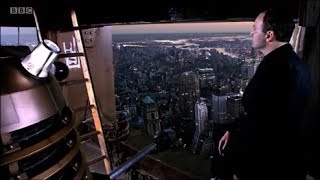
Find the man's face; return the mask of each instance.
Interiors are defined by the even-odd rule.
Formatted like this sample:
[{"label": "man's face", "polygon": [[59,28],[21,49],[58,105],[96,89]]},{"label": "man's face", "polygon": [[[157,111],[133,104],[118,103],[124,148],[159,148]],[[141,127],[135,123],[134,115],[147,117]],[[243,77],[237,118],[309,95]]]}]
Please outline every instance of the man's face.
[{"label": "man's face", "polygon": [[254,25],[253,23],[253,28],[251,32],[252,40],[252,47],[256,49],[261,49],[265,47],[266,45],[266,33],[263,32],[263,18],[265,14],[266,13],[260,13],[255,20]]}]

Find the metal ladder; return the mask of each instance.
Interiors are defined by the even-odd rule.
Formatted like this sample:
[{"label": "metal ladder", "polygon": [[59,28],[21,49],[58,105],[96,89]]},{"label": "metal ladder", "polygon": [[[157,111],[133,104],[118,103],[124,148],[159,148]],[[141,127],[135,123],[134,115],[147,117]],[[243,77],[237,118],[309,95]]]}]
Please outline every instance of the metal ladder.
[{"label": "metal ladder", "polygon": [[102,160],[107,174],[111,174],[111,167],[109,159],[106,145],[105,138],[103,131],[102,126],[99,109],[97,105],[96,97],[94,92],[88,60],[86,56],[81,29],[79,26],[75,10],[71,10],[72,28],[74,32],[74,36],[75,38],[78,51],[77,53],[71,53],[61,54],[58,58],[69,57],[79,57],[81,66],[81,70],[83,74],[84,79],[80,80],[76,80],[63,82],[61,85],[69,85],[81,83],[85,83],[87,93],[88,97],[89,107],[91,111],[93,121],[95,130],[86,134],[81,135],[81,139],[86,139],[94,135],[97,135],[97,137],[101,153],[101,156],[86,163],[89,165],[93,164]]}]

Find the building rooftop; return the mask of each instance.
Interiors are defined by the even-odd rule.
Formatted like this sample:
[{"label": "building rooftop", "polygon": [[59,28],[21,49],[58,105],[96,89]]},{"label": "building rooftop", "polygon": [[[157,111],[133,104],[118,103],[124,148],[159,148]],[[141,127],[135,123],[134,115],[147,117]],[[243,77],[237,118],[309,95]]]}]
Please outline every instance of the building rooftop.
[{"label": "building rooftop", "polygon": [[146,96],[142,101],[146,104],[154,104],[155,102],[153,99],[148,96]]}]

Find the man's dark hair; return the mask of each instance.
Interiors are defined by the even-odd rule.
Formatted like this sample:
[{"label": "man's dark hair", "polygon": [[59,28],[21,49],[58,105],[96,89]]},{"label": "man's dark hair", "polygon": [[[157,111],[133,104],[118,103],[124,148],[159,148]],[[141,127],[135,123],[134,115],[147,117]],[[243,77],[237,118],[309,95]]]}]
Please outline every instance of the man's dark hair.
[{"label": "man's dark hair", "polygon": [[263,21],[263,32],[266,32],[270,30],[274,31],[275,36],[276,40],[283,42],[289,42],[293,32],[295,26],[293,18],[284,10],[276,9],[270,9],[265,11],[265,15]]}]

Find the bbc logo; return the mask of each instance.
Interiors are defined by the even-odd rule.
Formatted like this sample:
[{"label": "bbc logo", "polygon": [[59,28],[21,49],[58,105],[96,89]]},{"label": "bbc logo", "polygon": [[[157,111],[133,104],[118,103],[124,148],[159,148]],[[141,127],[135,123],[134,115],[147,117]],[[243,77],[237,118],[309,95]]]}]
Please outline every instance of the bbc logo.
[{"label": "bbc logo", "polygon": [[33,11],[32,7],[10,7],[10,14],[32,14],[33,12]]}]

